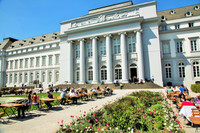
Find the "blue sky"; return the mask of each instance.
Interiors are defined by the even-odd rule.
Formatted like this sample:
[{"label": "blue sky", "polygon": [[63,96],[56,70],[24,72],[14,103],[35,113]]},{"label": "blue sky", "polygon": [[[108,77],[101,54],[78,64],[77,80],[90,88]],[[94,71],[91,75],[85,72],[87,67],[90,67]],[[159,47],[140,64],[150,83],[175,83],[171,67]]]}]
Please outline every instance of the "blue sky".
[{"label": "blue sky", "polygon": [[[2,42],[4,38],[8,37],[12,37],[18,39],[23,39],[44,34],[55,32],[60,30],[60,26],[59,23],[63,21],[79,17],[88,14],[88,11],[92,9],[101,7],[122,2],[126,1],[128,0],[0,0],[0,42]],[[157,0],[157,9],[158,11],[170,9],[187,6],[200,3],[200,0]],[[153,0],[133,0],[133,4],[137,4],[151,1]]]}]

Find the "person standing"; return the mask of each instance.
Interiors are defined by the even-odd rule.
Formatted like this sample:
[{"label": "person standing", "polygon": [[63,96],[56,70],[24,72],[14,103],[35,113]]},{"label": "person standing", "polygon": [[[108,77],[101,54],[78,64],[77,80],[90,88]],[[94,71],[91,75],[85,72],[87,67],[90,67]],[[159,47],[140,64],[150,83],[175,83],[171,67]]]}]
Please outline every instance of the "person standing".
[{"label": "person standing", "polygon": [[64,105],[66,101],[65,94],[65,93],[62,89],[61,92],[61,96],[60,94],[61,98],[60,104],[63,105]]}]

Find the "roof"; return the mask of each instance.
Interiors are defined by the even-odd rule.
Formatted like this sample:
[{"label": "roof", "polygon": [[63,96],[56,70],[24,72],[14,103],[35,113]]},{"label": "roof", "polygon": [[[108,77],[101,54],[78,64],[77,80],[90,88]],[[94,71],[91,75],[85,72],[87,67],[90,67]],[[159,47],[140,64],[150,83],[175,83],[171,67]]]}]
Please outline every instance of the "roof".
[{"label": "roof", "polygon": [[[190,17],[199,16],[200,14],[200,4],[197,4],[189,6],[179,8],[171,9],[157,12],[158,17],[160,17],[164,16],[164,19],[160,19],[163,21],[173,20],[177,19],[186,18]],[[186,15],[186,13],[190,14],[188,13],[191,12],[191,16],[190,15]],[[198,7],[198,9],[196,8],[194,7]]]},{"label": "roof", "polygon": [[51,33],[38,36],[25,39],[16,41],[10,45],[11,46],[6,49],[16,48],[24,46],[28,46],[36,44],[41,43],[52,41],[57,40],[59,39],[58,35],[60,34],[60,31],[56,32]]}]

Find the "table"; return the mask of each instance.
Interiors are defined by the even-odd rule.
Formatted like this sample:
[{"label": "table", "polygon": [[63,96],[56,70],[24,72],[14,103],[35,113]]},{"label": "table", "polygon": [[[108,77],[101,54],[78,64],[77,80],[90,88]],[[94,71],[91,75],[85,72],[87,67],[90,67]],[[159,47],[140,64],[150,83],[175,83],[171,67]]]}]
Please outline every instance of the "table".
[{"label": "table", "polygon": [[51,98],[53,99],[49,98],[43,98],[39,100],[42,100],[40,101],[48,102],[52,102],[56,99]]},{"label": "table", "polygon": [[9,117],[10,116],[8,111],[8,107],[9,109],[10,107],[11,115],[15,115],[16,116],[15,112],[15,108],[18,108],[23,106],[24,104],[8,103],[4,104],[2,104],[1,103],[0,108],[1,106],[5,114]]},{"label": "table", "polygon": [[0,97],[0,103],[5,103],[16,102],[16,101],[24,99],[23,97]]}]

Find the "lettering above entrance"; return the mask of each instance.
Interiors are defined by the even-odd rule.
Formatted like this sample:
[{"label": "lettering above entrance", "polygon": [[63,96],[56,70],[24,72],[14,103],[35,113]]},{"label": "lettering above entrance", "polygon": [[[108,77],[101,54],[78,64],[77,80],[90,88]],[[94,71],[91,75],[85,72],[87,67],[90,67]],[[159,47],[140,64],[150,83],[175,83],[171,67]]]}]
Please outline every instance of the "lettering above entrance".
[{"label": "lettering above entrance", "polygon": [[139,9],[135,9],[131,11],[121,12],[123,13],[117,13],[109,15],[101,15],[95,18],[89,19],[88,20],[76,23],[77,22],[73,23],[72,22],[71,28],[74,28],[83,26],[93,24],[99,23],[107,21],[115,20],[123,18],[134,17],[138,17],[139,15]]}]

